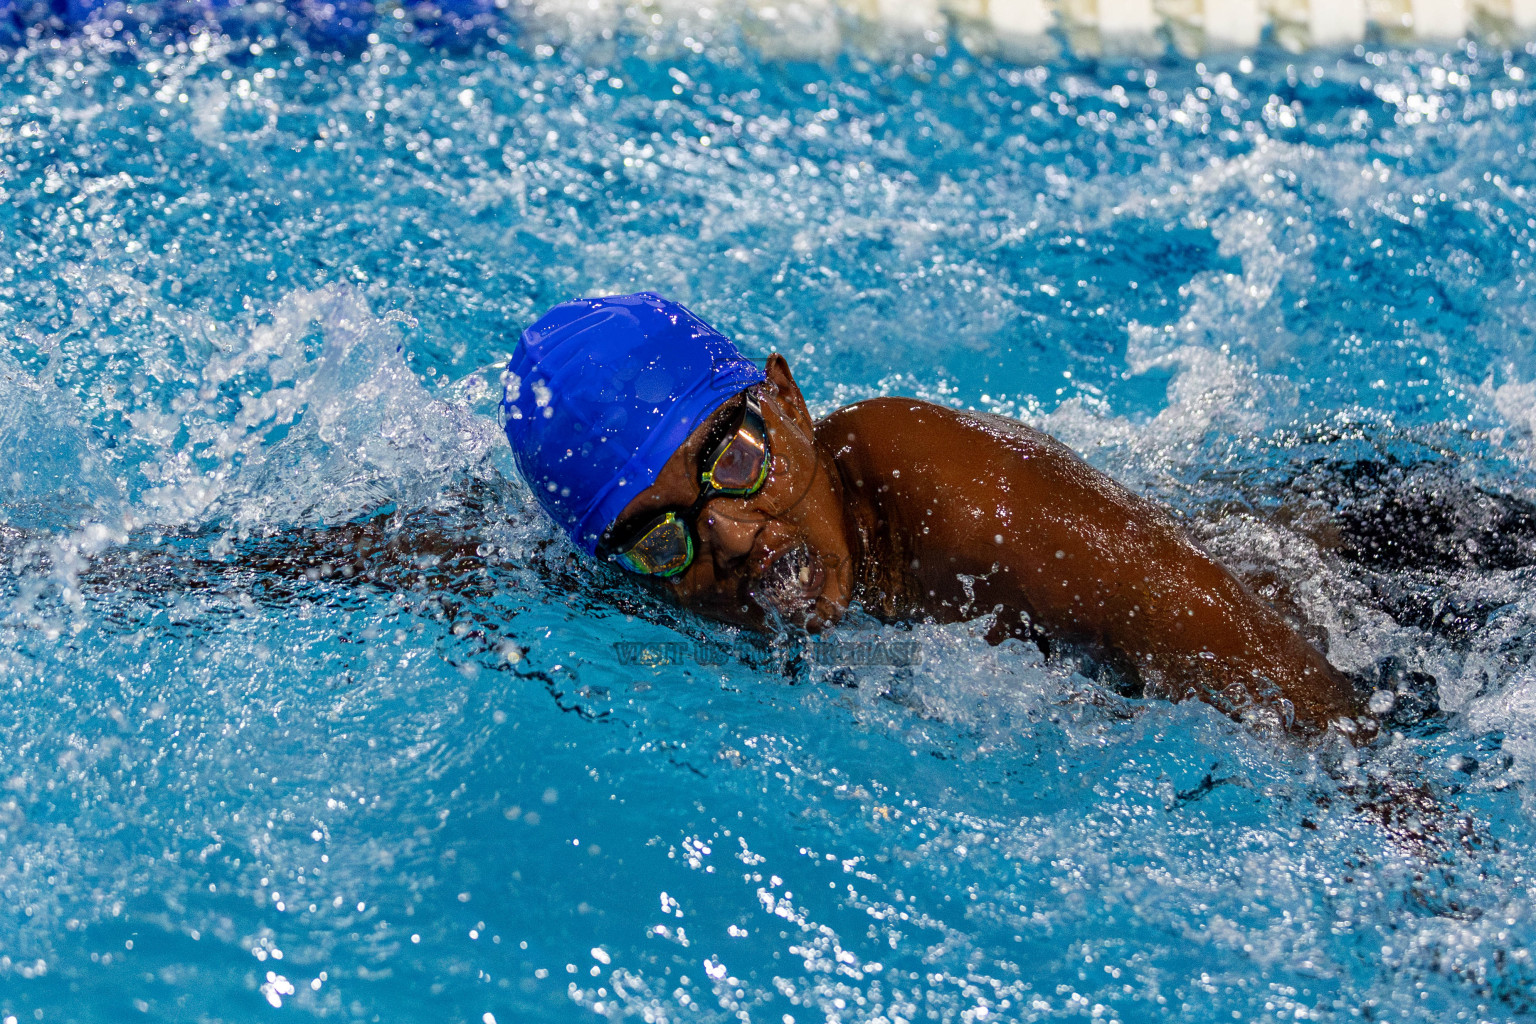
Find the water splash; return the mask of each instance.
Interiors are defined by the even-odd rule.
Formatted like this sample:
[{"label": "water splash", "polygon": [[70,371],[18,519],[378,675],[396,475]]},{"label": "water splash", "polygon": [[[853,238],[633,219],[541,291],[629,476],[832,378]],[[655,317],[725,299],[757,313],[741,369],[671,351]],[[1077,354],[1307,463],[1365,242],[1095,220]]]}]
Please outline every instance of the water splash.
[{"label": "water splash", "polygon": [[[827,65],[763,61],[750,32],[643,36],[441,54],[384,26],[347,62],[274,31],[141,45],[133,39],[51,40],[16,59],[0,81],[0,227],[16,258],[0,285],[0,438],[17,478],[0,475],[0,684],[14,713],[0,722],[0,936],[0,1012],[69,1006],[82,1019],[214,1005],[235,1018],[286,1010],[478,1019],[808,1019],[1227,1019],[1520,1017],[1530,985],[1530,735],[1529,436],[1531,217],[1529,53],[1360,51],[1317,62],[1017,64],[943,44],[838,53]],[[873,393],[909,393],[1029,419],[1179,511],[1194,533],[1377,692],[1398,735],[1370,754],[1296,749],[1198,705],[1136,701],[1026,644],[986,645],[985,624],[850,624],[859,658],[701,624],[574,555],[517,482],[492,416],[497,371],[520,327],[554,300],[643,286],[676,292],[758,355],[785,350],[816,409]]]}]

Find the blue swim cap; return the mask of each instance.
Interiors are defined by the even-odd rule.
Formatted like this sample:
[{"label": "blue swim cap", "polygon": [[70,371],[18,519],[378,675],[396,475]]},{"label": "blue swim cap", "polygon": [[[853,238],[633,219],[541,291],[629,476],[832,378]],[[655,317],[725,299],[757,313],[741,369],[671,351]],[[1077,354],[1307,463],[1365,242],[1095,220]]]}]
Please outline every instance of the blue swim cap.
[{"label": "blue swim cap", "polygon": [[557,305],[523,333],[507,367],[502,409],[504,428],[523,476],[545,509],[581,549],[594,554],[600,537],[636,495],[652,485],[665,463],[692,432],[729,398],[766,379],[761,369],[744,357],[731,341],[681,305],[646,291],[635,294],[583,299]]}]

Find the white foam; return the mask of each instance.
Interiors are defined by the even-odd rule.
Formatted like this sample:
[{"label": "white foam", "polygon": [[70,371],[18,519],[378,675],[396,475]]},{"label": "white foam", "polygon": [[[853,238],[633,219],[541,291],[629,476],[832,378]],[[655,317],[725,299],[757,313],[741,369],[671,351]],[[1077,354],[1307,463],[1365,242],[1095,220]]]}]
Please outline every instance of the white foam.
[{"label": "white foam", "polygon": [[[0,348],[0,450],[9,454],[0,473],[0,521],[32,530],[66,528],[104,519],[121,519],[124,494],[118,481],[110,471],[111,459],[90,439],[81,403],[74,395],[28,373],[5,348]],[[60,479],[56,466],[70,466],[68,478]]]},{"label": "white foam", "polygon": [[1517,378],[1495,386],[1491,375],[1476,389],[1492,408],[1493,413],[1504,422],[1489,429],[1489,438],[1495,444],[1501,446],[1513,456],[1529,465],[1536,465],[1536,381],[1522,381]]},{"label": "white foam", "polygon": [[1496,411],[1516,430],[1528,435],[1536,433],[1536,381],[1524,382],[1515,380],[1491,389],[1490,394]]}]

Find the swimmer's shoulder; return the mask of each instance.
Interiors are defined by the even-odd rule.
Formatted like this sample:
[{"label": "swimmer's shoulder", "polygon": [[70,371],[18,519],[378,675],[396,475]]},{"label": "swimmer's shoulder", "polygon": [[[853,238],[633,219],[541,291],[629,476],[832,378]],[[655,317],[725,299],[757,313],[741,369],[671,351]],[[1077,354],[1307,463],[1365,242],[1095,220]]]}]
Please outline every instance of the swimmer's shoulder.
[{"label": "swimmer's shoulder", "polygon": [[1053,437],[1017,420],[987,413],[956,409],[919,399],[899,396],[883,396],[854,403],[835,410],[817,424],[817,436],[837,446],[844,442],[857,443],[860,438],[878,438],[884,442],[921,441],[926,448],[954,444],[963,445],[961,449],[950,449],[957,454],[967,450],[985,451],[1004,448],[1025,456],[1070,451]]},{"label": "swimmer's shoulder", "polygon": [[957,488],[980,499],[1005,481],[1036,505],[1048,495],[1057,503],[1079,501],[1087,505],[1123,505],[1129,494],[1107,477],[1088,466],[1070,447],[1048,434],[1019,421],[987,413],[952,408],[912,398],[879,397],[839,408],[816,425],[817,441],[829,448],[838,463],[857,477],[882,479],[894,469],[912,470],[931,483]]}]

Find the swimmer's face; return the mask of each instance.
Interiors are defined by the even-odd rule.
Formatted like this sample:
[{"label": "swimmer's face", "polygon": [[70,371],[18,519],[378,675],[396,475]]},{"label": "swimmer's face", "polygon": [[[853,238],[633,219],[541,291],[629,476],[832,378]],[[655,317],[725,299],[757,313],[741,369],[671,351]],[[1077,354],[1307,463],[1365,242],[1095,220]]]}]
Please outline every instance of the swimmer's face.
[{"label": "swimmer's face", "polygon": [[[775,353],[767,364],[768,381],[749,390],[757,397],[768,437],[769,473],[760,491],[743,497],[717,496],[704,505],[695,521],[695,556],[688,568],[665,584],[684,606],[709,616],[755,628],[768,628],[775,617],[814,632],[840,621],[851,597],[854,576],[845,525],[841,486],[830,454],[816,447],[813,422],[785,360]],[[707,446],[741,414],[744,395],[728,400],[675,451],[651,487],[637,495],[617,518],[612,533],[620,534],[666,512],[687,510],[699,496]]]}]

